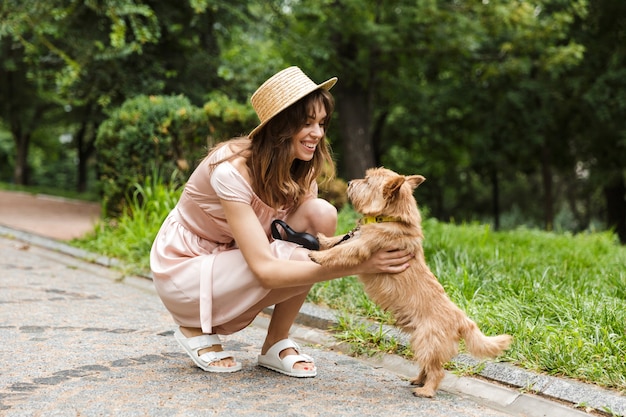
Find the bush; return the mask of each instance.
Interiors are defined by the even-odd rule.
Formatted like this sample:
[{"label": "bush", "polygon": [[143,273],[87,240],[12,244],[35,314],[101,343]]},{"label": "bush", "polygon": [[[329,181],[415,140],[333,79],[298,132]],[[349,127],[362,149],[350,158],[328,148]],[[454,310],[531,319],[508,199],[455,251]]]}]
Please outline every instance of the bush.
[{"label": "bush", "polygon": [[324,199],[328,201],[335,206],[337,210],[341,210],[348,203],[347,190],[347,183],[343,180],[339,178],[335,178],[329,181],[322,181],[319,187],[319,197]]},{"label": "bush", "polygon": [[108,216],[119,216],[127,204],[133,185],[143,183],[146,177],[154,172],[159,172],[163,181],[173,181],[175,186],[184,183],[197,164],[206,153],[208,149],[220,140],[241,133],[243,129],[254,124],[254,113],[246,106],[236,103],[222,95],[215,94],[202,108],[194,107],[185,96],[138,96],[128,100],[118,109],[112,112],[109,118],[99,128],[96,144],[98,155],[98,170],[102,196],[104,213]]}]

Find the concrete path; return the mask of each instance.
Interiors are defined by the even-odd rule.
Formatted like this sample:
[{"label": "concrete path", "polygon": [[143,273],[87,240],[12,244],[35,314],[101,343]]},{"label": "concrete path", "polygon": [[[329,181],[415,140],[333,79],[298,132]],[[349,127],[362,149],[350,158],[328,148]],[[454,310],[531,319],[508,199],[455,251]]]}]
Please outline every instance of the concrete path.
[{"label": "concrete path", "polygon": [[0,224],[24,231],[37,234],[59,240],[69,240],[80,237],[93,230],[95,225],[101,214],[100,204],[90,202],[71,200],[41,194],[37,195],[26,193],[0,190]]}]

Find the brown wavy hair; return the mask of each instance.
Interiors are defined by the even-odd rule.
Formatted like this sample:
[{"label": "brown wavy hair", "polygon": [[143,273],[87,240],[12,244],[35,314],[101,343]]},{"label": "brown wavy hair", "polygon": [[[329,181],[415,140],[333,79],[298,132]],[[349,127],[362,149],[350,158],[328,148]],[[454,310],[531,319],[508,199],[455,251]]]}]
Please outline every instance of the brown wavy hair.
[{"label": "brown wavy hair", "polygon": [[[226,159],[231,159],[239,155],[245,157],[252,183],[252,188],[262,201],[273,208],[297,208],[311,189],[311,184],[324,174],[324,180],[329,180],[335,177],[335,167],[330,148],[326,138],[326,134],[334,108],[334,98],[326,89],[318,89],[309,94],[276,115],[260,130],[251,138],[237,138],[220,145],[235,144],[242,146],[241,150]],[[320,139],[312,159],[307,161],[297,159],[290,163],[292,156],[292,139],[306,124],[310,116],[315,117],[315,109],[318,104],[322,105],[327,113],[324,122],[324,136]],[[216,165],[224,161],[217,161]]]}]

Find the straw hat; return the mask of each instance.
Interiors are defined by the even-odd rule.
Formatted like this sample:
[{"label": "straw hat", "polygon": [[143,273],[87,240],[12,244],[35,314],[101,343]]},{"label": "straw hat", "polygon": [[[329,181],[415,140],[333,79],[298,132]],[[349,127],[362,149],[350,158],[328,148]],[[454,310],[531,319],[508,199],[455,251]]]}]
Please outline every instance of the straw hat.
[{"label": "straw hat", "polygon": [[310,93],[318,89],[322,89],[329,90],[336,82],[338,78],[334,77],[320,84],[316,84],[298,67],[292,66],[277,73],[262,84],[251,97],[251,103],[260,120],[260,124],[249,133],[250,137],[257,133],[269,120],[285,109]]}]

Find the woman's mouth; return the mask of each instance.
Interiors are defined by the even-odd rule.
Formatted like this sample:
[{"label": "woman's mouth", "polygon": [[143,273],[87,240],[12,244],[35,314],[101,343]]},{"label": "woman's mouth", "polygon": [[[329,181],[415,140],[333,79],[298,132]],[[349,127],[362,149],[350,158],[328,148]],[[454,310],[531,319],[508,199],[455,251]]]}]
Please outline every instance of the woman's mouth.
[{"label": "woman's mouth", "polygon": [[302,145],[307,149],[312,152],[314,152],[316,148],[317,144],[315,143],[311,143],[301,142]]}]

